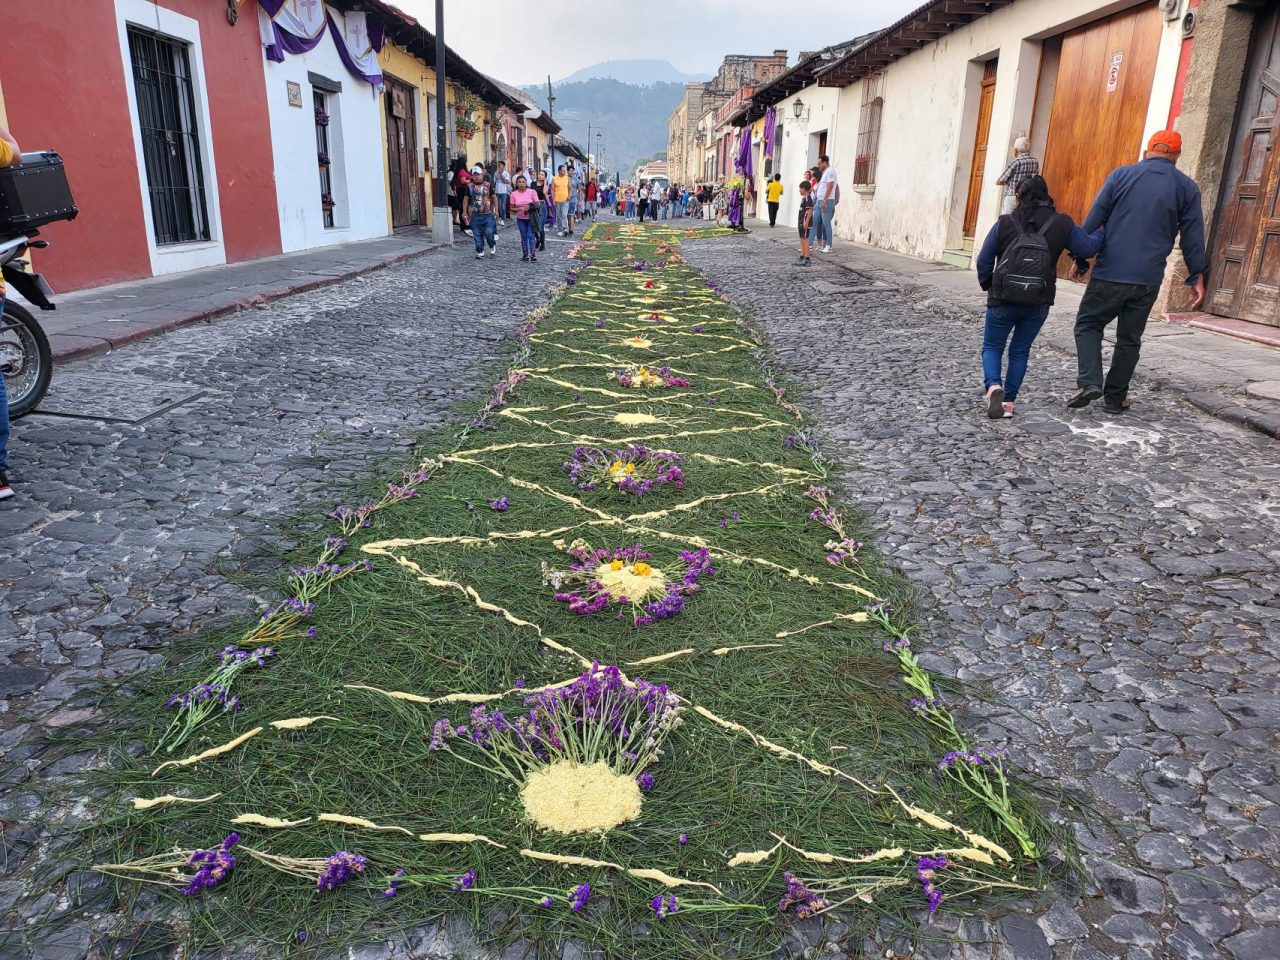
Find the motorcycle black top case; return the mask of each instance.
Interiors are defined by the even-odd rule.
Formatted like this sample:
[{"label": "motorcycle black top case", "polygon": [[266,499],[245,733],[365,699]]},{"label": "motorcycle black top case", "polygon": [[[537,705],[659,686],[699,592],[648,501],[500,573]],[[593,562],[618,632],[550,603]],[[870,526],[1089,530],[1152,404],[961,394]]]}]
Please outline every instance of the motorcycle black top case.
[{"label": "motorcycle black top case", "polygon": [[0,168],[0,237],[17,235],[54,221],[74,219],[78,213],[67,179],[63,160],[55,151],[23,153],[23,163],[17,167]]}]

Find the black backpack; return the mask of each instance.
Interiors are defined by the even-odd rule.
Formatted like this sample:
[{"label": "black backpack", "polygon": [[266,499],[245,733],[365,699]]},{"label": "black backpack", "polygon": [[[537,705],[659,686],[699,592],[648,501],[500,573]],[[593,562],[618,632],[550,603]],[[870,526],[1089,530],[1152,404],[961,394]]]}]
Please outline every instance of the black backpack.
[{"label": "black backpack", "polygon": [[993,274],[992,293],[994,298],[1005,303],[1024,305],[1040,305],[1048,302],[1056,282],[1056,259],[1051,253],[1046,238],[1047,232],[1057,217],[1051,214],[1039,230],[1033,233],[1028,232],[1017,217],[1009,216],[1017,233],[998,261]]}]

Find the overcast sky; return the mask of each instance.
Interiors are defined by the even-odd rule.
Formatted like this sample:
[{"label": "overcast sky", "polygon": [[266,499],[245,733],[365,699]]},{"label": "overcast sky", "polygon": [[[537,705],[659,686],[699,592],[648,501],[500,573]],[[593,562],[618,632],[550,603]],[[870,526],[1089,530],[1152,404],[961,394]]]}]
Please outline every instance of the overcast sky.
[{"label": "overcast sky", "polygon": [[[803,19],[795,15],[800,6],[782,0],[600,0],[594,2],[506,0],[445,0],[445,33],[448,44],[478,69],[516,85],[562,78],[579,69],[606,60],[639,59],[667,60],[684,73],[715,73],[724,54],[762,54],[785,48],[791,64],[800,50],[816,50],[889,25],[924,0],[878,0],[873,4],[848,0],[806,0]],[[391,0],[433,31],[435,0]]]}]

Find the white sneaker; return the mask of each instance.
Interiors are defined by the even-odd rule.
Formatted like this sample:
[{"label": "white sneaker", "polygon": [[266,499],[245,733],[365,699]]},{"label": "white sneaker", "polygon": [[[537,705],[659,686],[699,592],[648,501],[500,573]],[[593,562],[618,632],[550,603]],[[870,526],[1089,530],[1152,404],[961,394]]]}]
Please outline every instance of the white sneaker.
[{"label": "white sneaker", "polygon": [[832,253],[832,248],[828,245],[822,248],[821,253]]},{"label": "white sneaker", "polygon": [[496,257],[496,243],[495,246],[489,248],[489,257]]},{"label": "white sneaker", "polygon": [[484,255],[483,251],[478,251],[475,255],[477,259],[483,259]]}]

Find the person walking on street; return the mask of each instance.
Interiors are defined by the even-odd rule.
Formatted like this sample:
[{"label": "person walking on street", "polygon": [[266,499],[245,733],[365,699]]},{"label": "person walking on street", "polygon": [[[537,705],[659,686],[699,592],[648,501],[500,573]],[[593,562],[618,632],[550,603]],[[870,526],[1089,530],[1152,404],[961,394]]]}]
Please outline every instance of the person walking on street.
[{"label": "person walking on street", "polygon": [[649,183],[649,200],[650,206],[649,211],[651,220],[655,221],[658,219],[659,207],[661,202],[662,192],[661,185],[652,179]]},{"label": "person walking on street", "polygon": [[800,256],[795,265],[810,267],[810,233],[812,229],[812,218],[814,207],[814,200],[810,181],[804,180],[798,185],[801,198],[797,225],[800,239]]},{"label": "person walking on street", "polygon": [[574,223],[577,218],[581,201],[582,183],[580,174],[571,161],[566,165],[570,181],[570,189],[567,212],[567,235],[574,236]]},{"label": "person walking on street", "polygon": [[775,227],[781,197],[785,193],[780,174],[775,174],[766,187],[766,200],[769,218],[770,227]]},{"label": "person walking on street", "polygon": [[537,192],[528,186],[526,179],[522,174],[516,177],[515,190],[510,197],[511,210],[515,218],[521,239],[522,261],[536,261],[537,232],[533,219],[541,202]]},{"label": "person walking on street", "polygon": [[497,164],[493,186],[497,201],[497,210],[498,224],[503,226],[510,215],[509,210],[509,198],[512,188],[512,181],[510,175],[507,171],[505,161],[500,160]]},{"label": "person walking on street", "polygon": [[1017,194],[1019,186],[1029,178],[1040,174],[1040,165],[1038,159],[1031,155],[1031,142],[1026,136],[1016,138],[1013,146],[1014,158],[995,182],[1005,188],[1002,200],[1001,215],[1011,214],[1018,205]]},{"label": "person walking on street", "polygon": [[[7,459],[8,443],[10,434],[7,393],[3,373],[0,371],[0,500],[8,499],[14,496],[8,476],[9,464]],[[0,125],[0,169],[20,165],[22,161],[21,151],[16,140],[4,125]],[[0,315],[2,315],[6,294],[6,287],[2,276],[0,276]]]},{"label": "person walking on street", "polygon": [[832,228],[835,208],[839,200],[839,189],[836,169],[830,165],[828,156],[824,155],[819,158],[818,170],[821,175],[816,190],[813,224],[815,235],[812,240],[822,253],[830,253],[833,236]]},{"label": "person walking on street", "polygon": [[[1026,374],[1031,347],[1045,321],[1056,294],[1057,263],[1064,249],[1079,261],[1094,257],[1102,245],[1102,230],[1087,235],[1067,214],[1057,212],[1046,181],[1038,175],[1022,180],[1017,197],[1017,206],[1011,214],[1001,215],[988,234],[977,257],[978,284],[988,295],[982,354],[987,414],[990,419],[1013,418],[1015,402]],[[1002,376],[1006,347],[1008,351],[1007,370]]]},{"label": "person walking on street", "polygon": [[648,210],[649,198],[649,189],[646,182],[642,180],[637,195],[637,208],[639,212],[639,222],[643,223]]},{"label": "person walking on street", "polygon": [[552,182],[552,198],[555,209],[555,220],[559,227],[559,235],[563,237],[568,235],[568,206],[572,184],[565,165],[561,164]]},{"label": "person walking on street", "polygon": [[[1105,227],[1105,236],[1092,275],[1079,308],[1074,331],[1078,356],[1078,391],[1068,402],[1068,408],[1082,408],[1102,396],[1107,413],[1119,414],[1129,407],[1128,389],[1140,356],[1141,338],[1164,277],[1166,262],[1177,238],[1188,272],[1185,282],[1192,290],[1190,309],[1195,311],[1204,300],[1207,263],[1200,192],[1194,181],[1176,168],[1181,150],[1181,135],[1171,129],[1152,134],[1142,161],[1115,169],[1106,179],[1084,223],[1085,232]],[[1103,377],[1102,344],[1103,332],[1112,320],[1117,320],[1116,343],[1109,372]],[[1084,272],[1078,264],[1070,276],[1079,280]]]},{"label": "person walking on street", "polygon": [[536,218],[537,250],[545,251],[545,232],[548,214],[549,203],[547,174],[545,170],[539,170],[533,184],[533,188],[538,195],[540,200]]},{"label": "person walking on street", "polygon": [[598,209],[598,200],[599,188],[594,178],[588,180],[584,190],[586,206],[586,212],[589,219],[594,220]]},{"label": "person walking on street", "polygon": [[496,201],[492,186],[487,180],[483,167],[477,164],[473,169],[468,190],[463,199],[463,214],[470,221],[477,259],[483,259],[486,245],[490,257],[496,257],[496,224],[495,219]]}]

